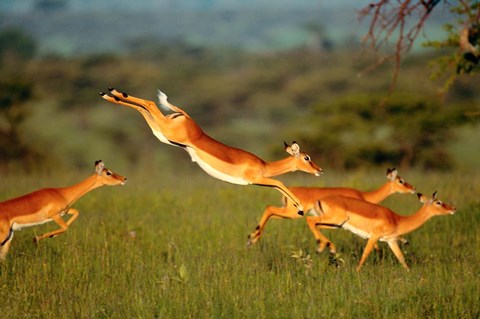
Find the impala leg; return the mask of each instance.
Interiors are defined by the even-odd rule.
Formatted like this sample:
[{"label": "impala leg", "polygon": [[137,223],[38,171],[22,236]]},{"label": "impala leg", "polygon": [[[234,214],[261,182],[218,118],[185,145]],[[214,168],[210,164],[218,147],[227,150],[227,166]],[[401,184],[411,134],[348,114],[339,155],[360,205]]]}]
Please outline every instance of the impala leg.
[{"label": "impala leg", "polygon": [[292,193],[283,183],[277,180],[265,177],[264,178],[263,176],[253,181],[253,185],[272,187],[276,188],[279,191],[290,200],[294,203],[293,204],[296,208],[299,215],[303,216],[304,212],[303,211],[303,206],[297,196]]},{"label": "impala leg", "polygon": [[13,237],[13,230],[10,228],[6,227],[2,227],[0,231],[0,262],[4,260],[8,251],[10,247],[11,241]]},{"label": "impala leg", "polygon": [[371,252],[377,242],[379,238],[380,237],[373,237],[373,236],[368,239],[367,244],[364,250],[360,261],[356,269],[357,271],[358,272],[359,272],[362,266]]},{"label": "impala leg", "polygon": [[[155,120],[154,116],[150,110],[143,105],[135,104],[136,103],[131,103],[123,99],[122,99],[115,95],[109,95],[105,93],[101,92],[100,93],[101,97],[105,100],[112,103],[129,107],[134,109],[138,111],[145,119],[148,123],[155,123],[154,120]],[[159,112],[155,112],[155,115],[156,119],[161,121],[166,120],[166,119],[162,113],[157,110]],[[119,96],[121,96],[121,93],[118,93]],[[148,101],[152,103],[154,102]]]},{"label": "impala leg", "polygon": [[126,93],[119,92],[115,89],[111,88],[109,90],[114,97],[122,101],[139,106],[142,108],[146,109],[149,113],[153,114],[158,117],[167,118],[172,117],[174,118],[179,115],[185,115],[185,112],[181,109],[168,102],[166,96],[161,92],[161,101],[162,105],[175,112],[174,114],[170,114],[165,116],[159,109],[156,103],[152,101],[139,98],[130,95]]},{"label": "impala leg", "polygon": [[320,226],[321,218],[320,216],[307,216],[306,219],[307,224],[314,236],[318,245],[317,249],[317,253],[322,253],[326,246],[327,247],[329,248],[331,254],[336,254],[336,248],[332,242],[324,235],[319,231],[317,227],[319,226],[322,228],[326,228],[331,229],[331,227],[328,227]]},{"label": "impala leg", "polygon": [[267,206],[263,214],[259,223],[256,228],[248,237],[247,245],[252,245],[258,241],[266,225],[270,218],[296,219],[302,216],[297,214],[297,210],[293,206],[281,207],[271,206]]},{"label": "impala leg", "polygon": [[79,211],[78,210],[74,208],[70,208],[67,212],[67,214],[72,215],[66,223],[69,226],[77,219],[79,215]]},{"label": "impala leg", "polygon": [[405,261],[403,253],[402,253],[400,248],[399,247],[397,239],[388,241],[388,244],[391,249],[399,261],[406,270],[409,271],[409,268]]},{"label": "impala leg", "polygon": [[47,238],[51,238],[58,235],[63,233],[67,230],[69,225],[62,219],[60,215],[56,215],[52,217],[52,220],[60,226],[60,229],[50,232],[37,236],[34,238],[34,242],[37,242],[43,239]]},{"label": "impala leg", "polygon": [[10,247],[12,239],[10,238],[4,245],[0,247],[0,262],[4,260],[6,260],[5,259]]}]

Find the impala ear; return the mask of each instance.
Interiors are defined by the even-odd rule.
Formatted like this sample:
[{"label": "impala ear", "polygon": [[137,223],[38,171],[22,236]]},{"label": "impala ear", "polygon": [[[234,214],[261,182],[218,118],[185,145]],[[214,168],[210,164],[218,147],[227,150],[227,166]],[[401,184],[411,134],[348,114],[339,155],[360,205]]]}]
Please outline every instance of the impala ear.
[{"label": "impala ear", "polygon": [[101,174],[104,168],[104,164],[102,160],[99,160],[95,162],[95,170],[98,175],[102,175]]},{"label": "impala ear", "polygon": [[294,141],[290,147],[285,141],[284,143],[286,152],[293,156],[297,156],[296,157],[300,155],[300,148],[298,144]]},{"label": "impala ear", "polygon": [[425,203],[428,201],[428,198],[422,194],[421,193],[417,193],[417,197],[419,198],[420,202]]},{"label": "impala ear", "polygon": [[396,178],[398,174],[398,170],[395,168],[391,168],[387,169],[387,174],[386,174],[388,179],[391,181],[395,180],[395,178]]},{"label": "impala ear", "polygon": [[432,195],[432,200],[435,200],[437,197],[437,191],[435,191]]}]

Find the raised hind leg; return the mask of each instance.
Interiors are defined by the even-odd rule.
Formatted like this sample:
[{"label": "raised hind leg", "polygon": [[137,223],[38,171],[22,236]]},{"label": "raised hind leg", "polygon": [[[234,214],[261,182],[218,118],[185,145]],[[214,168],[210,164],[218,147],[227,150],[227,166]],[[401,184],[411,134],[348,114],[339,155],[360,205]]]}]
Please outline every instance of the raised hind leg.
[{"label": "raised hind leg", "polygon": [[323,228],[329,228],[331,229],[333,227],[328,227],[321,224],[321,217],[317,216],[307,216],[306,219],[307,224],[309,227],[312,233],[313,234],[318,245],[317,249],[317,253],[321,253],[327,247],[328,247],[331,254],[335,254],[336,252],[336,248],[334,244],[324,235],[322,234],[318,228],[318,227]]},{"label": "raised hind leg", "polygon": [[188,146],[195,147],[195,140],[205,135],[202,130],[185,111],[169,103],[165,94],[160,91],[159,98],[162,106],[173,112],[167,115],[163,114],[158,107],[155,102],[135,97],[128,94],[120,92],[112,88],[109,88],[109,94],[101,92],[102,98],[112,103],[126,106],[137,110],[145,118],[153,133],[161,142],[172,145],[182,147]]}]

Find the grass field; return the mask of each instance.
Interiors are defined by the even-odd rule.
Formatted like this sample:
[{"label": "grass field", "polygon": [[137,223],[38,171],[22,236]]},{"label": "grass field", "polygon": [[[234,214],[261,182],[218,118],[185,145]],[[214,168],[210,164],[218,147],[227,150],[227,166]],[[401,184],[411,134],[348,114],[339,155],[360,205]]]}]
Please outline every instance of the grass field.
[{"label": "grass field", "polygon": [[[342,259],[338,267],[329,263],[328,253],[315,254],[316,245],[303,219],[270,221],[260,242],[250,248],[246,246],[247,235],[254,229],[266,205],[280,203],[277,191],[251,186],[236,186],[217,181],[206,175],[191,164],[190,168],[177,172],[161,169],[118,172],[130,178],[126,186],[120,187],[105,187],[88,194],[74,206],[80,210],[80,217],[64,235],[35,244],[31,241],[34,236],[57,227],[51,223],[16,232],[6,261],[0,265],[0,318],[332,318],[478,318],[480,314],[480,198],[480,172],[458,173],[427,173],[415,171],[399,171],[401,175],[427,195],[438,189],[439,198],[458,207],[456,215],[433,218],[421,228],[406,236],[411,243],[402,247],[411,271],[405,272],[385,244],[381,244],[381,255],[373,251],[360,274],[354,270],[366,242],[346,231],[326,231],[327,236],[334,241]],[[348,173],[329,172],[318,179],[299,172],[283,179],[288,185],[340,185],[371,189],[384,182],[384,167],[376,171]],[[3,176],[0,195],[4,199],[47,186],[65,186],[86,177],[90,171],[47,176]],[[421,204],[414,195],[395,195],[383,203],[402,214],[412,214]]]}]

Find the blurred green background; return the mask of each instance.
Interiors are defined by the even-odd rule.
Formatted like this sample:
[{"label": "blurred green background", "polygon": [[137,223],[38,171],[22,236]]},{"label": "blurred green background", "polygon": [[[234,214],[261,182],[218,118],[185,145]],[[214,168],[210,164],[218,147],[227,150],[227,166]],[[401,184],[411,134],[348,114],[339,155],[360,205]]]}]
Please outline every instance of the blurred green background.
[{"label": "blurred green background", "polygon": [[132,110],[103,101],[97,93],[111,86],[136,96],[156,100],[156,89],[164,90],[171,102],[183,108],[213,137],[227,144],[248,150],[267,160],[283,157],[283,142],[295,140],[326,170],[356,169],[381,165],[405,168],[477,170],[480,157],[479,136],[479,76],[459,77],[447,93],[441,92],[442,79],[430,80],[429,62],[444,51],[420,48],[422,41],[441,37],[443,25],[449,14],[441,11],[431,18],[417,46],[404,60],[394,93],[389,96],[393,67],[387,63],[369,72],[364,71],[375,62],[375,56],[360,44],[369,24],[358,20],[358,12],[368,1],[227,1],[113,1],[41,0],[22,1],[4,0],[0,6],[0,169],[45,170],[91,166],[94,160],[102,159],[111,167],[122,169],[136,164],[142,168],[188,166],[189,159],[181,150],[161,145],[152,134],[141,116]]}]

